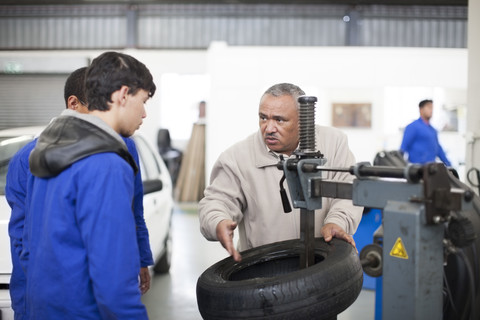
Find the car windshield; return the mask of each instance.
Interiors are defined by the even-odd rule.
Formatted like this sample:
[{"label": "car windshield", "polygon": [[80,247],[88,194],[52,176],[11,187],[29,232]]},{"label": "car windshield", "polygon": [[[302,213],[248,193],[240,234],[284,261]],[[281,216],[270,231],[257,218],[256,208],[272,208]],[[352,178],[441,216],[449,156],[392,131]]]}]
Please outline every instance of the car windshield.
[{"label": "car windshield", "polygon": [[6,178],[8,166],[10,161],[14,154],[33,139],[31,136],[18,136],[16,137],[0,137],[0,195],[4,195],[5,193]]}]

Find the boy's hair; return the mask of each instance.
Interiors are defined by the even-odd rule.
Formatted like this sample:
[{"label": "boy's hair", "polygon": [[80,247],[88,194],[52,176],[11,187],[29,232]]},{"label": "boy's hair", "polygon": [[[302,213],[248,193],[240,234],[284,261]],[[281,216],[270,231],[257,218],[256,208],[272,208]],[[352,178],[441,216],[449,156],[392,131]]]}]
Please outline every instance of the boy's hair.
[{"label": "boy's hair", "polygon": [[85,76],[87,67],[82,67],[72,72],[67,79],[65,83],[64,90],[64,97],[66,106],[68,109],[68,99],[71,95],[76,96],[79,101],[85,106],[87,100],[85,94]]},{"label": "boy's hair", "polygon": [[116,52],[105,52],[93,60],[86,73],[85,91],[89,110],[96,110],[105,111],[109,110],[108,102],[112,102],[111,97],[112,93],[118,90],[123,86],[127,86],[129,89],[128,93],[134,95],[141,89],[146,90],[151,98],[154,95],[156,88],[151,74],[144,64],[131,56]]}]

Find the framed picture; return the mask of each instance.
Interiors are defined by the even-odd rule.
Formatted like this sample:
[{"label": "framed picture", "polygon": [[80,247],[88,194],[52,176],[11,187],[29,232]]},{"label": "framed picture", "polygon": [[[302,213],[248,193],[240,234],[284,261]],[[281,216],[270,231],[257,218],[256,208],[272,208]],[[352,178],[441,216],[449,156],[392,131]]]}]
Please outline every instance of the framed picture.
[{"label": "framed picture", "polygon": [[371,128],[371,103],[332,103],[332,125],[335,127],[343,127],[366,128]]}]

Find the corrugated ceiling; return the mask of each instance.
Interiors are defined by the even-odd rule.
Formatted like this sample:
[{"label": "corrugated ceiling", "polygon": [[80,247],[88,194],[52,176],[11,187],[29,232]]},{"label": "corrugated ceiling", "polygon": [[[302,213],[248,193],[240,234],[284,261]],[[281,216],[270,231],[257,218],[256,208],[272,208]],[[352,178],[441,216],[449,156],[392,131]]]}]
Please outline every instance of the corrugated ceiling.
[{"label": "corrugated ceiling", "polygon": [[352,5],[370,5],[374,4],[383,5],[420,5],[459,6],[468,6],[468,0],[294,0],[264,0],[260,1],[250,0],[181,0],[174,1],[170,0],[79,0],[75,1],[61,0],[0,0],[0,5],[37,5],[60,4],[66,4],[70,5],[75,4],[158,4],[296,4],[300,5],[305,4],[334,4],[339,5],[343,4]]}]

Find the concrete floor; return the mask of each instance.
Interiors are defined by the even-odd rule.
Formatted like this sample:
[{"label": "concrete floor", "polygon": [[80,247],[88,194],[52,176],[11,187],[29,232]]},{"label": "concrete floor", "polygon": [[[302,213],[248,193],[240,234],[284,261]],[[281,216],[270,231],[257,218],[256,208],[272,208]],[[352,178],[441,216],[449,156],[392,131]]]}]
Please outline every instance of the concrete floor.
[{"label": "concrete floor", "polygon": [[[196,205],[183,205],[174,212],[172,225],[173,245],[172,266],[169,274],[154,276],[151,288],[143,297],[142,301],[146,305],[150,319],[155,320],[193,320],[202,319],[197,307],[196,296],[196,282],[201,273],[213,264],[228,256],[219,242],[208,242],[201,234],[199,230],[199,224],[196,212]],[[375,309],[375,292],[370,290],[362,290],[356,301],[346,310],[337,316],[337,320],[373,320]]]}]

